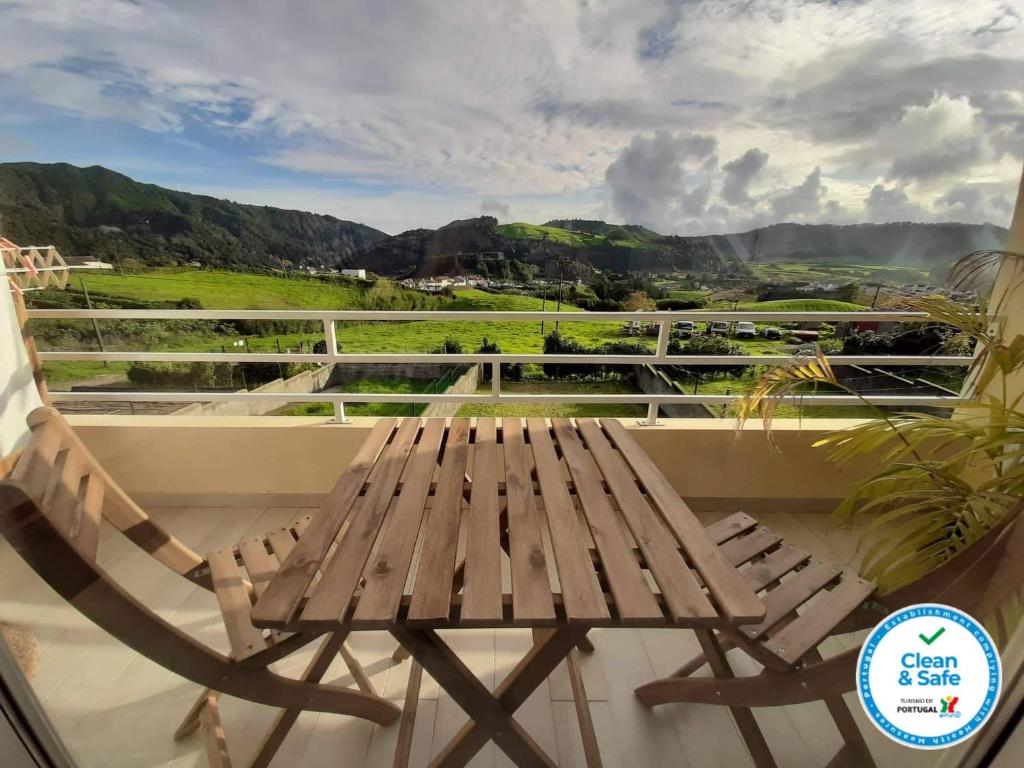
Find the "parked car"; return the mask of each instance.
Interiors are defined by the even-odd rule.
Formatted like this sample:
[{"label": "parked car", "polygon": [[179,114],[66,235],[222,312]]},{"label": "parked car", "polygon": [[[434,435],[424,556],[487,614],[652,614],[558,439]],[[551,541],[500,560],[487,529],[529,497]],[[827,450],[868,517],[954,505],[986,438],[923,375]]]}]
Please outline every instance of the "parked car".
[{"label": "parked car", "polygon": [[694,331],[694,323],[691,321],[675,321],[673,325],[674,331],[680,335],[686,337],[692,336]]},{"label": "parked car", "polygon": [[711,335],[715,335],[728,336],[729,332],[729,323],[725,321],[713,321],[708,324],[707,332]]},{"label": "parked car", "polygon": [[736,324],[735,333],[736,338],[754,338],[756,335],[756,329],[754,323],[747,321],[741,321]]},{"label": "parked car", "polygon": [[777,340],[781,339],[782,335],[780,329],[776,327],[766,327],[762,330],[762,334],[766,339],[773,340]]}]

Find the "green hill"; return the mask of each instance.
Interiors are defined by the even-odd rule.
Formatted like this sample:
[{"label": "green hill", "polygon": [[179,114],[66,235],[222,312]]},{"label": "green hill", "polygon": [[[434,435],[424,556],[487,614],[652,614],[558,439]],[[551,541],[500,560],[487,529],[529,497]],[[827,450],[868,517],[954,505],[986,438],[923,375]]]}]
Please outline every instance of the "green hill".
[{"label": "green hill", "polygon": [[134,259],[154,266],[196,261],[211,265],[241,265],[276,268],[307,264],[331,266],[350,266],[353,254],[387,237],[384,233],[361,224],[312,213],[268,207],[245,205],[141,183],[99,166],[81,168],[66,164],[0,163],[0,219],[4,235],[24,244],[53,244],[69,255],[99,257],[105,260]]}]

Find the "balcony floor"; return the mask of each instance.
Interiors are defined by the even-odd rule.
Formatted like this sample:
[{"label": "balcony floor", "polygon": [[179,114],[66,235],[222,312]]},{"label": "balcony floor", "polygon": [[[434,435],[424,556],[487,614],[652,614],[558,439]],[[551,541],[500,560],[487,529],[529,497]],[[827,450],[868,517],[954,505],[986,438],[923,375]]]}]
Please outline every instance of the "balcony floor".
[{"label": "balcony floor", "polygon": [[[199,690],[196,685],[171,674],[109,637],[60,600],[0,539],[0,621],[21,625],[33,634],[40,653],[31,684],[80,766],[206,766],[201,735],[175,743],[171,734]],[[634,687],[670,672],[697,652],[696,638],[687,630],[596,630],[590,634],[597,651],[580,659],[605,766],[687,765],[695,767],[752,765],[726,708],[673,704],[649,712],[634,699]],[[169,621],[225,652],[227,646],[214,596],[172,574],[117,535],[106,532],[100,548],[100,562]],[[282,766],[390,766],[398,729],[336,715],[303,713],[273,763]],[[219,508],[155,508],[152,515],[199,552],[232,544],[247,534],[257,535],[311,511],[297,508]],[[841,743],[822,703],[756,710],[756,715],[780,766],[825,766]],[[518,720],[561,766],[585,765],[567,675],[560,668],[519,711]],[[448,640],[483,682],[492,688],[530,646],[529,630],[470,630],[448,633]],[[834,563],[848,564],[854,556],[853,535],[835,530],[827,514],[759,514],[759,520],[790,541]],[[465,721],[462,710],[425,675],[415,728],[412,765],[424,766]],[[350,642],[378,690],[401,705],[410,662],[395,666],[389,659],[395,643],[383,632],[352,635]],[[244,766],[276,710],[225,697],[221,709],[233,763]],[[881,735],[865,720],[855,694],[846,696],[879,765],[906,768],[933,762],[934,755],[901,747]],[[471,765],[511,766],[501,751],[488,744]],[[297,676],[311,651],[278,664],[281,673]],[[857,639],[851,635],[823,645],[826,656],[852,646]],[[757,666],[735,651],[730,656],[739,674],[753,673]],[[347,672],[339,659],[325,679],[333,680]]]}]

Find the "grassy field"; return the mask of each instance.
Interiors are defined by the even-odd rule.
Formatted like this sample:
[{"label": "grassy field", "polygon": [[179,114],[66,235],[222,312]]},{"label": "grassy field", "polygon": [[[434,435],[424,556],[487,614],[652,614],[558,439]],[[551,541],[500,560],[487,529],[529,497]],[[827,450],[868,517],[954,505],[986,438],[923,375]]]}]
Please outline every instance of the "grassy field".
[{"label": "grassy field", "polygon": [[622,247],[637,247],[645,244],[640,241],[630,238],[608,241],[605,237],[589,233],[572,231],[556,227],[523,223],[513,223],[498,226],[497,230],[503,237],[539,240],[546,239],[554,243],[581,246],[589,246],[610,244]]},{"label": "grassy field", "polygon": [[[426,352],[440,344],[449,336],[458,340],[466,353],[475,351],[485,337],[506,353],[540,353],[544,349],[540,323],[535,321],[523,322],[509,321],[475,322],[415,321],[411,322],[393,322],[338,324],[338,338],[343,352]],[[542,299],[517,295],[493,294],[473,289],[456,291],[454,300],[444,309],[467,311],[528,311],[542,309]],[[560,324],[561,334],[591,346],[626,338],[621,332],[622,324],[613,322],[573,322]],[[545,333],[551,333],[555,324],[549,320],[544,327]],[[563,312],[579,312],[579,308],[562,305]]]},{"label": "grassy field", "polygon": [[792,282],[796,281],[861,282],[867,281],[894,284],[914,284],[925,283],[929,280],[927,271],[911,267],[886,265],[850,265],[821,261],[787,262],[754,264],[750,265],[756,277],[762,280],[773,282]]},{"label": "grassy field", "polygon": [[[342,309],[358,307],[366,288],[354,282],[326,282],[313,278],[273,276],[212,269],[207,270],[164,268],[137,274],[118,275],[112,272],[80,273],[94,300],[107,296],[154,302],[174,302],[186,297],[198,298],[204,308],[287,309]],[[69,283],[69,290],[78,290],[77,279]]]},{"label": "grassy field", "polygon": [[863,305],[828,299],[784,299],[771,301],[739,303],[735,308],[740,311],[803,312],[826,312],[859,311],[869,309]]},{"label": "grassy field", "polygon": [[[482,404],[464,404],[458,412],[457,416],[508,416],[523,417],[534,416],[557,417],[619,417],[642,416],[645,411],[644,405],[620,404],[582,404],[576,403],[522,404],[511,403],[502,405]],[[634,393],[639,391],[628,383],[614,380],[593,382],[538,380],[540,381],[502,382],[502,390],[507,393],[544,394],[610,394]],[[488,393],[491,386],[487,383],[480,386],[478,393]]]},{"label": "grassy field", "polygon": [[[362,392],[384,394],[405,394],[435,392],[436,388],[432,380],[397,378],[366,378],[355,381],[347,382],[342,387],[334,388],[326,391]],[[346,402],[345,407],[347,416],[407,416],[414,415],[414,404],[402,403],[370,403]],[[273,415],[326,416],[334,414],[333,404],[328,402],[300,404],[277,412]],[[415,412],[419,413],[425,405],[415,404]]]}]

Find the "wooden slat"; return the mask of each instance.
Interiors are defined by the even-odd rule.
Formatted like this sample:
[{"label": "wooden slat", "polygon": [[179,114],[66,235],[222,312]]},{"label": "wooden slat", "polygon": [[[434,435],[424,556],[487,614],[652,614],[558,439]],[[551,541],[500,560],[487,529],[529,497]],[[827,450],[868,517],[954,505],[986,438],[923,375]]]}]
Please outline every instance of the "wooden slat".
[{"label": "wooden slat", "polygon": [[583,621],[606,618],[609,614],[602,590],[594,570],[575,508],[566,486],[545,419],[531,418],[526,421],[535,463],[536,471],[545,505],[545,511],[562,595],[568,621]]},{"label": "wooden slat", "polygon": [[588,448],[601,471],[642,554],[665,600],[671,615],[676,619],[714,619],[718,614],[707,598],[663,523],[641,494],[627,468],[618,455],[611,447],[596,422],[590,419],[581,419],[576,422]]},{"label": "wooden slat", "polygon": [[[402,422],[393,441],[387,448],[377,464],[376,479],[370,485],[359,514],[353,516],[338,542],[337,550],[322,572],[322,577],[302,611],[298,626],[322,626],[326,624],[338,624],[344,617],[391,503],[394,489],[402,474],[420,427],[419,419],[407,419]],[[306,541],[314,538],[313,533],[324,513],[320,512],[293,550],[290,560],[295,558]],[[318,562],[309,564],[310,580],[316,571]],[[330,546],[328,542],[323,548],[324,555]],[[276,578],[270,589],[279,582]],[[265,597],[271,593],[269,588]]]},{"label": "wooden slat", "polygon": [[767,551],[781,542],[781,538],[768,529],[763,527],[750,534],[731,539],[720,546],[719,549],[733,566],[737,566]]},{"label": "wooden slat", "polygon": [[467,535],[464,572],[464,592],[460,617],[463,622],[484,621],[499,621],[502,617],[500,515],[498,488],[499,453],[496,438],[496,420],[492,418],[479,418],[477,422],[474,444],[473,479],[471,487],[470,507],[467,520]]},{"label": "wooden slat", "polygon": [[386,627],[396,617],[414,552],[423,517],[431,480],[437,463],[445,426],[443,419],[428,419],[421,436],[409,460],[409,468],[404,477],[404,486],[393,510],[389,515],[380,536],[380,544],[375,554],[366,565],[363,576],[364,581],[359,603],[354,615],[353,626],[371,627],[378,626]]},{"label": "wooden slat", "polygon": [[808,652],[829,635],[832,629],[875,591],[875,585],[862,579],[846,576],[836,588],[824,594],[803,614],[765,641],[766,648],[787,663],[795,664]]},{"label": "wooden slat", "polygon": [[51,417],[34,429],[31,440],[12,472],[12,478],[22,482],[29,496],[37,501],[41,500],[47,488],[56,458],[65,436],[58,417]]},{"label": "wooden slat", "polygon": [[296,541],[291,532],[291,531],[284,527],[271,530],[267,534],[267,538],[272,550],[280,563],[284,563],[295,547]]},{"label": "wooden slat", "polygon": [[731,539],[757,527],[758,523],[755,519],[744,513],[738,512],[704,527],[707,534],[713,542],[720,545]]},{"label": "wooden slat", "polygon": [[395,423],[394,419],[379,420],[344,473],[340,477],[322,508],[302,538],[300,545],[294,548],[282,563],[279,572],[255,607],[253,613],[253,621],[279,625],[291,619],[323,559],[346,519],[353,503],[358,496],[369,473],[392,433]]},{"label": "wooden slat", "polygon": [[236,564],[233,552],[229,548],[210,552],[206,557],[210,568],[213,585],[228,636],[232,654],[235,659],[243,659],[267,647],[267,643],[261,631],[252,625],[250,615],[251,605],[245,582]]},{"label": "wooden slat", "polygon": [[278,562],[267,551],[262,538],[254,538],[244,539],[239,544],[239,550],[257,599],[262,595],[278,569]]},{"label": "wooden slat", "polygon": [[79,505],[79,490],[84,469],[84,455],[72,447],[67,447],[59,451],[55,459],[53,471],[50,476],[41,504],[43,510],[54,526],[70,539],[74,539],[74,533],[78,528],[77,514]]},{"label": "wooden slat", "polygon": [[810,554],[790,545],[784,544],[761,560],[755,562],[741,572],[753,590],[758,591],[787,573],[807,562],[810,558]]},{"label": "wooden slat", "polygon": [[451,609],[451,600],[458,541],[458,534],[463,498],[462,492],[468,455],[470,419],[460,418],[452,420],[446,441],[443,461],[439,475],[433,504],[426,519],[412,599],[409,606],[408,619],[414,622],[434,621],[447,619]]},{"label": "wooden slat", "polygon": [[765,608],[743,579],[707,535],[702,526],[689,508],[620,422],[612,419],[602,419],[601,424],[612,442],[625,459],[675,535],[715,599],[719,608],[728,618],[737,623],[762,620]]},{"label": "wooden slat", "polygon": [[73,540],[80,552],[91,559],[95,559],[98,549],[99,533],[102,516],[105,485],[100,478],[93,474],[88,474],[83,477],[77,511],[75,515],[78,522],[78,527],[73,533]]},{"label": "wooden slat", "polygon": [[513,614],[516,621],[547,621],[556,618],[541,529],[541,521],[534,496],[529,450],[524,440],[522,424],[518,419],[504,418],[502,422],[503,444],[506,469],[507,519],[511,571]]},{"label": "wooden slat", "polygon": [[780,621],[841,575],[840,571],[824,563],[816,562],[795,574],[769,593],[764,599],[767,611],[764,620],[757,624],[743,627],[739,630],[750,639],[760,638]]},{"label": "wooden slat", "polygon": [[605,574],[619,617],[624,620],[659,617],[663,616],[657,600],[651,591],[631,547],[603,489],[601,475],[580,440],[574,427],[568,419],[552,419],[553,430],[571,476],[576,484],[577,493]]}]

